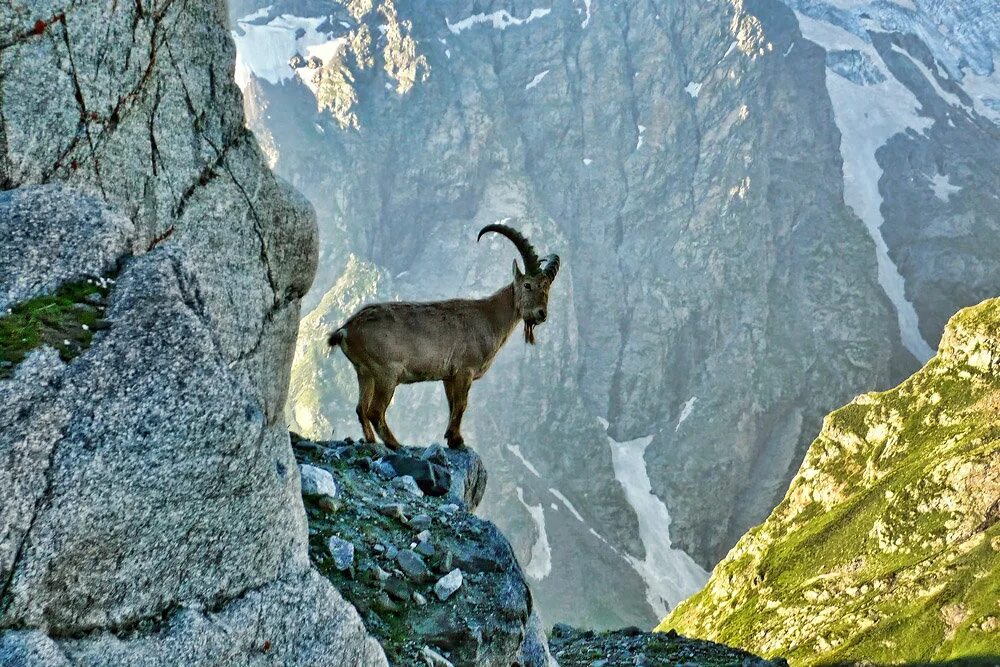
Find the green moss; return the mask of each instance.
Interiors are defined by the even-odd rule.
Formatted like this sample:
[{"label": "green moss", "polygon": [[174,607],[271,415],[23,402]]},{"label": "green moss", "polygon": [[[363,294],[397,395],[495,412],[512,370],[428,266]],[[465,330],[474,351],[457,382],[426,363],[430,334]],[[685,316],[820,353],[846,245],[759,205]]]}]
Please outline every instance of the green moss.
[{"label": "green moss", "polygon": [[55,348],[63,360],[68,362],[88,348],[95,331],[105,326],[103,318],[111,282],[106,278],[92,278],[62,285],[53,294],[41,296],[18,304],[0,318],[0,378],[10,378],[19,363],[33,350],[45,345]]}]

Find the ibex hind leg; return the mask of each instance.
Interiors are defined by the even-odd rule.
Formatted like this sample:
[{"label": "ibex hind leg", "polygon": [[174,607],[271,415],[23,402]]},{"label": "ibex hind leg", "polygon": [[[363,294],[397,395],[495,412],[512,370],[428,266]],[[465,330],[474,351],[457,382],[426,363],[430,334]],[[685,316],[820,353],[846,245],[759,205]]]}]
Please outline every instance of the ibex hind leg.
[{"label": "ibex hind leg", "polygon": [[374,396],[369,413],[369,419],[373,424],[375,429],[383,441],[390,449],[397,450],[401,448],[400,443],[390,429],[386,420],[386,412],[392,399],[396,387],[389,385],[376,386]]},{"label": "ibex hind leg", "polygon": [[376,436],[371,422],[369,416],[375,392],[375,383],[373,378],[358,372],[359,396],[356,411],[363,433],[363,438],[369,442],[375,442]]}]

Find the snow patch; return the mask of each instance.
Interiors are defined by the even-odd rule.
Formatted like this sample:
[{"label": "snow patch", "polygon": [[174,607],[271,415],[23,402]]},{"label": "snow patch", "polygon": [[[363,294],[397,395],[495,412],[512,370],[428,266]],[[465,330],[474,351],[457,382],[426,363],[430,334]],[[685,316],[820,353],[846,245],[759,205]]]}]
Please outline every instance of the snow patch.
[{"label": "snow patch", "polygon": [[524,568],[525,573],[532,579],[541,580],[550,574],[552,568],[551,551],[545,528],[544,509],[542,505],[530,505],[524,499],[522,487],[517,487],[516,492],[519,501],[529,513],[535,525],[538,535],[532,547],[529,562]]},{"label": "snow patch", "polygon": [[582,161],[585,166],[590,166],[593,162],[593,160],[589,158],[584,158]]},{"label": "snow patch", "polygon": [[647,127],[638,123],[637,128],[637,143],[635,149],[636,151],[643,145],[644,141],[643,135]]},{"label": "snow patch", "polygon": [[533,79],[525,86],[525,90],[529,90],[535,87],[543,80],[550,70],[547,69],[535,75]]},{"label": "snow patch", "polygon": [[683,422],[689,417],[693,410],[694,406],[698,399],[695,395],[690,398],[683,405],[675,427],[675,432],[678,431]]},{"label": "snow patch", "polygon": [[537,477],[542,477],[538,471],[526,458],[521,451],[519,445],[512,445],[508,444],[506,448],[517,457],[528,470]]},{"label": "snow patch", "polygon": [[685,90],[691,97],[696,99],[698,97],[699,93],[703,86],[703,83],[695,82],[691,81],[686,85]]},{"label": "snow patch", "polygon": [[286,14],[274,18],[266,24],[255,24],[251,22],[267,14],[263,9],[236,21],[240,30],[231,32],[237,51],[235,77],[238,85],[244,90],[251,74],[272,84],[277,84],[293,78],[295,74],[288,62],[295,55],[306,48],[319,45],[329,41],[329,37],[316,29],[324,22],[325,18],[304,18]]},{"label": "snow patch", "polygon": [[586,29],[590,23],[591,17],[591,0],[583,0],[585,11],[585,17],[581,24],[581,29]]},{"label": "snow patch", "polygon": [[700,589],[708,579],[708,573],[683,551],[673,547],[669,535],[670,517],[666,506],[652,491],[644,459],[644,452],[653,439],[649,436],[625,442],[619,442],[608,436],[615,477],[621,485],[628,501],[637,515],[640,535],[645,551],[645,558],[641,560],[626,554],[627,560],[646,583],[646,599],[658,616],[662,617],[679,603]]},{"label": "snow patch", "polygon": [[585,522],[583,518],[569,500],[558,490],[554,488],[547,489],[569,510],[578,521]]},{"label": "snow patch", "polygon": [[935,196],[942,201],[948,202],[951,195],[961,191],[963,187],[954,185],[949,181],[949,176],[937,173],[930,179],[932,190]]},{"label": "snow patch", "polygon": [[903,345],[923,364],[933,356],[933,350],[920,333],[918,316],[912,303],[906,298],[904,279],[889,255],[887,245],[881,232],[883,220],[881,212],[882,197],[879,191],[879,181],[883,173],[875,157],[876,151],[895,135],[908,129],[923,131],[931,125],[932,121],[917,114],[919,104],[912,92],[891,76],[874,47],[859,37],[843,29],[797,13],[803,36],[828,50],[857,50],[867,54],[886,76],[885,82],[861,87],[827,68],[826,80],[834,111],[835,121],[841,133],[841,152],[843,160],[845,202],[861,219],[875,244],[879,283],[895,307]]},{"label": "snow patch", "polygon": [[521,19],[513,16],[506,10],[499,10],[488,14],[482,13],[473,15],[452,24],[446,17],[446,24],[450,32],[457,35],[477,24],[490,23],[494,29],[503,30],[510,26],[519,26],[544,17],[550,14],[552,8],[534,8],[526,18]]}]

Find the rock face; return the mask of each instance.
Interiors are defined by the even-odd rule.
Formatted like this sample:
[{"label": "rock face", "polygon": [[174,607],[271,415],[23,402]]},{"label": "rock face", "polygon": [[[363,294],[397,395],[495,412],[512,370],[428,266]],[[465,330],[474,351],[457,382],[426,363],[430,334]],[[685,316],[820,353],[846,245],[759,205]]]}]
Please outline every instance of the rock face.
[{"label": "rock face", "polygon": [[[342,358],[327,358],[323,339],[361,304],[375,299],[428,299],[487,294],[509,280],[511,248],[500,239],[473,244],[479,226],[509,217],[545,251],[559,251],[564,262],[536,348],[512,341],[473,393],[466,427],[495,479],[482,508],[510,537],[548,617],[599,628],[648,623],[705,581],[677,547],[708,569],[779,501],[825,414],[861,391],[887,387],[917,369],[937,340],[946,315],[1000,291],[997,267],[997,133],[993,65],[996,14],[988,0],[902,3],[741,0],[706,3],[641,3],[569,0],[540,3],[444,1],[432,5],[397,2],[430,66],[430,78],[403,97],[378,66],[354,72],[360,130],[343,131],[318,105],[311,89],[284,61],[245,60],[247,116],[276,168],[315,203],[322,232],[320,269],[302,326],[292,381],[288,420],[310,436],[355,435],[355,377]],[[245,52],[315,55],[359,25],[343,8],[291,0],[234,3],[234,33]],[[389,420],[405,442],[440,438],[447,412],[440,388],[400,390]],[[639,439],[649,439],[639,459],[660,506],[635,505],[621,487],[635,482],[615,461]],[[584,596],[562,601],[567,588]]]},{"label": "rock face", "polygon": [[826,418],[820,437],[813,443],[784,500],[763,524],[749,532],[717,567],[705,589],[679,607],[658,626],[738,646],[766,655],[785,655],[796,664],[871,662],[923,663],[995,655],[1000,647],[1000,619],[996,583],[1000,570],[1000,444],[996,426],[1000,404],[1000,299],[961,311],[948,324],[937,355],[924,368],[890,392],[863,395]]},{"label": "rock face", "polygon": [[50,348],[36,348],[0,382],[0,650],[0,663],[31,665],[212,664],[386,665],[381,649],[365,630],[355,610],[310,565],[299,478],[282,413],[302,294],[309,288],[316,262],[315,222],[308,204],[270,172],[244,122],[238,88],[232,83],[234,54],[221,1],[201,1],[151,7],[90,2],[7,3],[0,10],[0,180],[0,297],[5,307],[51,291],[67,281],[109,276],[104,329],[68,364]]},{"label": "rock face", "polygon": [[[483,485],[458,483],[447,495],[419,497],[390,483],[378,463],[391,459],[398,470],[421,463],[428,454],[455,480],[483,480],[481,459],[474,451],[408,448],[393,455],[383,446],[340,441],[314,442],[293,437],[295,455],[300,462],[332,473],[343,490],[343,503],[334,508],[323,506],[313,498],[305,498],[310,534],[310,557],[324,575],[361,611],[367,627],[381,642],[393,666],[424,666],[428,650],[455,665],[547,667],[550,661],[545,638],[523,570],[517,562],[507,540],[494,525],[471,514],[482,499]],[[337,559],[345,543],[355,556],[349,568]]]}]

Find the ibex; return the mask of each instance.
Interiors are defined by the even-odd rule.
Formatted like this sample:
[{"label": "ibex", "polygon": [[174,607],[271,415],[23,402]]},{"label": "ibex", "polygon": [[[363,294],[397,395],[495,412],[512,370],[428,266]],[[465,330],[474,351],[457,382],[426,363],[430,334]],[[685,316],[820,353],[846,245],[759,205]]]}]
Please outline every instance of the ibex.
[{"label": "ibex", "polygon": [[534,344],[534,327],[546,320],[549,289],[560,267],[559,257],[551,254],[541,260],[527,239],[516,230],[504,224],[491,224],[482,228],[476,241],[489,231],[501,234],[514,243],[526,266],[523,273],[514,259],[512,283],[484,299],[458,299],[425,303],[403,302],[371,304],[362,308],[328,337],[330,347],[339,346],[354,367],[358,378],[359,396],[356,411],[366,440],[374,443],[376,431],[387,446],[398,450],[400,444],[386,423],[386,412],[398,384],[443,380],[450,412],[445,438],[450,448],[461,448],[465,444],[460,429],[472,383],[484,375],[518,323],[523,321],[526,343]]}]

